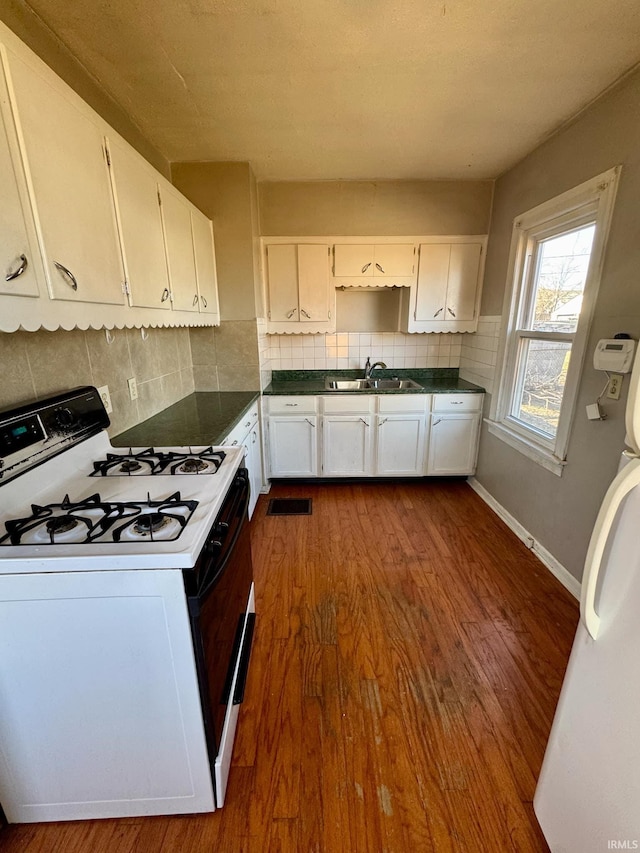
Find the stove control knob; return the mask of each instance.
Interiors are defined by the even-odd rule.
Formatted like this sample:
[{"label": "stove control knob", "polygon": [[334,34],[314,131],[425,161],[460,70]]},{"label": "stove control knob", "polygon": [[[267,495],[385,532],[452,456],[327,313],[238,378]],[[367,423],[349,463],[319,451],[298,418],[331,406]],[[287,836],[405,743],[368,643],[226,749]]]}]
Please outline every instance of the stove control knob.
[{"label": "stove control knob", "polygon": [[220,522],[215,525],[214,530],[214,535],[220,537],[224,537],[229,528],[229,524],[226,522]]},{"label": "stove control knob", "polygon": [[60,408],[55,411],[55,421],[57,426],[62,429],[68,429],[74,425],[76,418],[73,412],[69,408],[63,407],[65,408]]}]

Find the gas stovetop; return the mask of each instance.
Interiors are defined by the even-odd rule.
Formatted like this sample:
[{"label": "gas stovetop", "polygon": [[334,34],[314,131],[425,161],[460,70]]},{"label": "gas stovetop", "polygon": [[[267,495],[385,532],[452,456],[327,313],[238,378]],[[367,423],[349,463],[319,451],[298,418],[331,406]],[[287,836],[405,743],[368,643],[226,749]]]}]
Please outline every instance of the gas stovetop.
[{"label": "gas stovetop", "polygon": [[104,426],[106,415],[95,389],[82,389],[74,396],[66,394],[62,403],[57,398],[0,416],[0,573],[60,570],[64,561],[64,571],[135,568],[188,568],[194,565],[244,455],[240,448],[186,447],[116,449],[111,446]]}]

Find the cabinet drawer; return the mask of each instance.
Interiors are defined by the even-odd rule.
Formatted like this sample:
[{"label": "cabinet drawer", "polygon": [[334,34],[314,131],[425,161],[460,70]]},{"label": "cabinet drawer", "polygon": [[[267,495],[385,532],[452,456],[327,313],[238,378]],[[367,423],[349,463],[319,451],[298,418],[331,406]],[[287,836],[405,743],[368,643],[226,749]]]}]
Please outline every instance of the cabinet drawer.
[{"label": "cabinet drawer", "polygon": [[375,399],[375,395],[361,394],[350,394],[350,395],[323,397],[323,410],[325,414],[340,414],[344,413],[355,414],[369,414],[372,410]]},{"label": "cabinet drawer", "polygon": [[255,425],[258,419],[258,405],[256,401],[242,417],[239,422],[227,435],[223,441],[224,445],[236,446],[242,443],[248,433]]},{"label": "cabinet drawer", "polygon": [[301,396],[273,396],[269,397],[269,412],[272,414],[289,414],[293,415],[300,414],[315,414],[316,410],[316,397],[299,395]]},{"label": "cabinet drawer", "polygon": [[407,394],[405,395],[380,395],[378,399],[378,412],[383,413],[408,412],[424,412],[429,395],[423,394]]},{"label": "cabinet drawer", "polygon": [[433,394],[432,412],[461,412],[480,411],[482,408],[484,395],[480,393],[468,393],[464,394]]}]

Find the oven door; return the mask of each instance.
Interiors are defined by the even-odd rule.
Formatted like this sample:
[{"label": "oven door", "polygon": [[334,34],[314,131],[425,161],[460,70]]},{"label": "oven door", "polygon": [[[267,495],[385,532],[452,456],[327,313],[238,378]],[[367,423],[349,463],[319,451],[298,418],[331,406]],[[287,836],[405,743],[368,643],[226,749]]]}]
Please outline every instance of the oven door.
[{"label": "oven door", "polygon": [[[246,469],[241,468],[236,475],[209,535],[202,555],[193,571],[185,579],[202,707],[210,764],[216,783],[216,799],[219,807],[223,802],[239,705],[243,698],[252,640],[254,619],[252,597],[252,568],[248,519],[249,483]],[[223,772],[218,772],[222,764]]]}]

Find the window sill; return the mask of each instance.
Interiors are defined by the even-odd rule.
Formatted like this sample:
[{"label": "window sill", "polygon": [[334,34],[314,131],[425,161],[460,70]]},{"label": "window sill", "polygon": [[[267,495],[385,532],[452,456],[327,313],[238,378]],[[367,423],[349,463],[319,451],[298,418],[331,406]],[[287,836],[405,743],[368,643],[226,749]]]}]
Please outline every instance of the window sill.
[{"label": "window sill", "polygon": [[501,423],[487,419],[485,419],[489,432],[516,450],[557,476],[561,477],[566,463],[555,456],[551,451],[544,448]]}]

